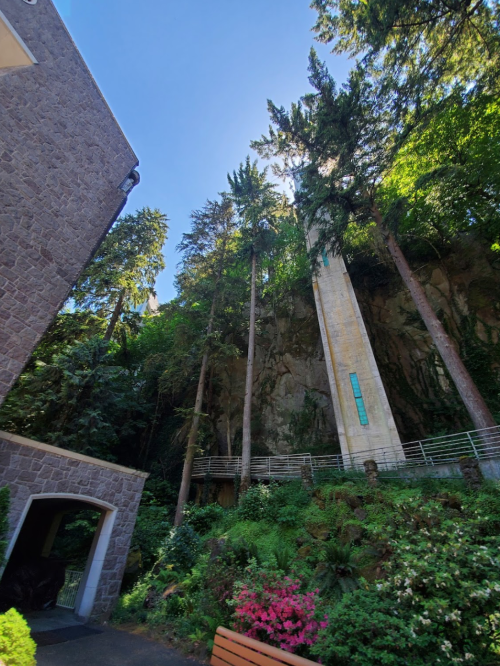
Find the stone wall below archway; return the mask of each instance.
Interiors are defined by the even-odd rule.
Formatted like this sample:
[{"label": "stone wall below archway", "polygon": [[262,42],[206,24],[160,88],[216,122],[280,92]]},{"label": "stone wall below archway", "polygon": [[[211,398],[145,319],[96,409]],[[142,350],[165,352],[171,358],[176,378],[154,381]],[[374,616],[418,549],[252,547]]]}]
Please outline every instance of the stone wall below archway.
[{"label": "stone wall below archway", "polygon": [[80,613],[82,617],[102,621],[109,616],[118,597],[131,539],[144,484],[148,474],[0,431],[0,485],[9,485],[11,496],[9,523],[7,561],[14,548],[16,541],[32,503],[42,499],[71,499],[95,506],[102,511],[102,518],[88,562],[84,589],[79,593]]}]

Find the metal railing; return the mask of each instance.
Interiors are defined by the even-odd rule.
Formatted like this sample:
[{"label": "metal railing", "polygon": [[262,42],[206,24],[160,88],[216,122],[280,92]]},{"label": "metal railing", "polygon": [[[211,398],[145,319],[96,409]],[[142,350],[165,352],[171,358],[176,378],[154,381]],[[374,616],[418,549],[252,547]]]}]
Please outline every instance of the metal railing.
[{"label": "metal railing", "polygon": [[[312,456],[308,454],[287,455],[266,457],[252,457],[251,462],[251,476],[258,479],[283,478],[293,478],[300,477],[302,465],[312,465]],[[194,460],[192,477],[196,478],[208,476],[215,478],[232,478],[236,475],[241,475],[241,457],[232,457],[221,456],[215,457],[198,458]]]},{"label": "metal railing", "polygon": [[57,600],[57,606],[64,608],[73,609],[75,608],[77,594],[83,577],[84,572],[71,570],[66,570],[65,575],[65,582],[58,595]]},{"label": "metal railing", "polygon": [[[375,459],[381,469],[394,470],[452,464],[458,463],[459,459],[465,456],[483,460],[500,456],[500,425],[489,428],[464,432],[405,443],[402,445],[404,454],[398,456],[395,447],[385,447],[357,452],[349,456],[335,455],[312,456],[308,454],[298,454],[263,457],[254,457],[251,461],[251,477],[258,479],[271,479],[300,478],[302,465],[310,465],[313,473],[323,470],[363,469],[363,463],[369,459]],[[193,478],[202,478],[209,476],[216,478],[233,478],[241,473],[241,457],[222,457],[195,458],[193,468]]]}]

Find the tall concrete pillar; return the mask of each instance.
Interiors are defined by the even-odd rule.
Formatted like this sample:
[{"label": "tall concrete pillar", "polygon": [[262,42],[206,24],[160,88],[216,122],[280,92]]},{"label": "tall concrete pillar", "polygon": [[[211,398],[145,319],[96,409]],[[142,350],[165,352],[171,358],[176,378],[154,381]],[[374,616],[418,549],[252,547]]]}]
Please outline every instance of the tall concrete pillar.
[{"label": "tall concrete pillar", "polygon": [[[342,257],[324,251],[319,261],[318,271],[313,279],[313,286],[339,439],[345,466],[355,457],[358,464],[369,458],[375,459],[382,467],[385,461],[404,460],[404,454],[384,387],[378,369],[353,287]],[[308,248],[312,248],[318,237],[318,231],[314,228],[306,233]]]}]

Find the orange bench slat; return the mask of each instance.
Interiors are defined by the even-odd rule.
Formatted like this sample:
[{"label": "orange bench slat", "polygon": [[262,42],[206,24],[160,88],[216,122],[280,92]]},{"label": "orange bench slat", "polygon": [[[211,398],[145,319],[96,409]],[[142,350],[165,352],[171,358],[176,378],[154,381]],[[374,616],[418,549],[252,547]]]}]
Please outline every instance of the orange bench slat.
[{"label": "orange bench slat", "polygon": [[[246,666],[250,663],[259,666],[276,666],[276,664],[287,664],[291,666],[318,666],[317,663],[312,661],[237,633],[223,627],[218,627],[215,637],[214,646],[219,646],[217,653],[218,662],[221,659],[232,666]],[[219,662],[212,666],[222,666]],[[238,662],[234,661],[234,657],[238,657]],[[222,651],[227,654],[222,654]]]}]

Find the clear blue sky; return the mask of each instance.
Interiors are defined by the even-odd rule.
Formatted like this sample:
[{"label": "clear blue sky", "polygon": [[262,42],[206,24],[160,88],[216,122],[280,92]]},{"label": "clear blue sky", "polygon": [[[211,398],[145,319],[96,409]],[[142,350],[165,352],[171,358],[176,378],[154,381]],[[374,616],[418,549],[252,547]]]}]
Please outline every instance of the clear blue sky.
[{"label": "clear blue sky", "polygon": [[131,193],[126,213],[145,206],[156,207],[169,215],[170,234],[165,250],[167,268],[159,277],[156,288],[161,303],[175,296],[173,280],[179,258],[174,249],[190,225],[189,213],[227,187],[226,173],[236,168],[249,152],[249,142],[266,132],[269,122],[266,106],[267,98],[287,107],[308,90],[307,65],[309,49],[314,44],[338,81],[344,80],[350,64],[345,58],[330,55],[327,48],[314,42],[311,30],[316,14],[310,8],[307,0],[88,0],[54,0],[77,45],[140,161],[141,184]]}]

